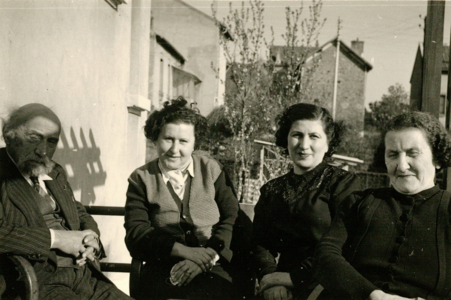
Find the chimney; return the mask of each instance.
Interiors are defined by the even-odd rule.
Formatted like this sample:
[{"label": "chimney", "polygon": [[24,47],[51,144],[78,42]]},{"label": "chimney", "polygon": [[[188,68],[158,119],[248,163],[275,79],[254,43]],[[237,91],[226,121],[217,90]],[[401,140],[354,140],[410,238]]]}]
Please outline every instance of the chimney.
[{"label": "chimney", "polygon": [[357,54],[361,56],[363,52],[364,47],[364,43],[363,41],[359,41],[358,37],[356,40],[351,42],[351,47]]}]

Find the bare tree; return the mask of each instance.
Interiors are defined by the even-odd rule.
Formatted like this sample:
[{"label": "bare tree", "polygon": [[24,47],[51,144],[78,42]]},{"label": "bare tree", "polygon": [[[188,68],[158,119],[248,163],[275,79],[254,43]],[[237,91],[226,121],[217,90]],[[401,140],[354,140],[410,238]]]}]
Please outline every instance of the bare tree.
[{"label": "bare tree", "polygon": [[313,1],[307,18],[301,18],[304,7],[301,1],[300,7],[294,10],[286,7],[286,31],[282,36],[285,44],[282,48],[281,61],[276,61],[268,54],[273,45],[274,37],[273,27],[267,34],[264,19],[264,3],[259,0],[249,0],[246,6],[243,1],[240,8],[234,9],[230,2],[228,15],[220,22],[216,17],[217,12],[213,9],[213,16],[221,27],[231,35],[234,40],[226,39],[225,35],[221,35],[220,43],[224,50],[228,66],[226,78],[225,108],[224,112],[232,133],[232,142],[234,157],[234,180],[237,184],[238,192],[242,201],[245,180],[250,177],[251,169],[255,159],[254,154],[253,142],[255,138],[273,133],[275,129],[275,117],[284,109],[292,104],[305,101],[310,82],[311,75],[315,68],[316,63],[304,64],[315,49],[312,44],[316,42],[320,30],[325,20],[319,19],[322,6],[322,1]]}]

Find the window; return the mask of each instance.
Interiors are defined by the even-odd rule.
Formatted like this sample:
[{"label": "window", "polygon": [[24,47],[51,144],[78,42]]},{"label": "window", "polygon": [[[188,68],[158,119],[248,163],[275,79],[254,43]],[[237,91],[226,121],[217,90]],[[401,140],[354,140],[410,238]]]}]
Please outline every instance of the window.
[{"label": "window", "polygon": [[441,95],[440,98],[440,106],[439,111],[440,115],[444,115],[446,111],[447,107],[446,109],[447,104],[446,97],[445,95]]},{"label": "window", "polygon": [[198,98],[201,82],[201,80],[194,75],[190,73],[172,66],[172,93],[175,97],[182,96],[189,101],[197,102]]},{"label": "window", "polygon": [[161,103],[163,102],[164,90],[163,92],[164,86],[164,63],[163,59],[160,59],[159,74],[159,102]]},{"label": "window", "polygon": [[170,64],[168,64],[167,69],[167,74],[168,78],[167,83],[168,81],[167,90],[167,97],[169,101],[172,97],[171,92],[171,84],[170,84],[172,81],[171,76],[172,78],[171,73],[172,73],[171,70],[172,69]]}]

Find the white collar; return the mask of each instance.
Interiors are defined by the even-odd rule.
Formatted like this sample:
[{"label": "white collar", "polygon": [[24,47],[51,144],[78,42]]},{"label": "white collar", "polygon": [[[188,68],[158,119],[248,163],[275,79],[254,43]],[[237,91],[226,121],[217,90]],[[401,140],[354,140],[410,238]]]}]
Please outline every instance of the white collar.
[{"label": "white collar", "polygon": [[193,161],[192,156],[187,166],[182,168],[183,169],[175,170],[169,170],[164,167],[161,163],[159,159],[158,162],[158,166],[162,174],[162,177],[166,185],[169,180],[170,176],[170,173],[174,173],[179,172],[185,175],[185,174],[189,174],[191,177],[195,177],[194,174],[194,170]]}]

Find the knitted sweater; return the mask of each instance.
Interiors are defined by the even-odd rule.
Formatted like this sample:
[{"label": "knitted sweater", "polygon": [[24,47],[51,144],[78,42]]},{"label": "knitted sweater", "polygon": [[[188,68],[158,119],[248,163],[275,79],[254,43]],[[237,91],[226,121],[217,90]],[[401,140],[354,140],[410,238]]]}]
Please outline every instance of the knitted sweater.
[{"label": "knitted sweater", "polygon": [[[130,176],[127,196],[125,220],[126,236],[126,244],[132,256],[147,261],[155,259],[159,260],[168,258],[175,242],[185,244],[186,233],[180,225],[180,211],[163,179],[157,159],[135,170]],[[219,163],[209,157],[193,155],[194,172],[189,193],[189,209],[194,225],[194,232],[199,242],[199,246],[211,247],[227,260],[231,259],[232,253],[229,248],[232,235],[232,230],[239,208],[232,186]]]},{"label": "knitted sweater", "polygon": [[[342,200],[352,192],[359,188],[360,182],[357,176],[323,162],[312,170],[302,175],[298,175],[290,172],[265,184],[261,190],[261,196],[255,208],[255,212],[252,237],[253,243],[253,263],[259,279],[267,274],[275,272],[289,272],[292,281],[296,289],[307,289],[311,282],[311,275],[310,271],[314,250],[321,237],[328,229],[337,207]],[[280,254],[278,262],[274,259]]]},{"label": "knitted sweater", "polygon": [[451,256],[449,252],[451,245],[451,232],[450,217],[451,207],[446,199],[448,192],[440,190],[437,186],[414,195],[403,195],[390,188],[370,190],[355,193],[345,200],[329,230],[323,237],[317,248],[315,276],[331,296],[323,299],[354,299],[365,300],[373,290],[380,289],[388,293],[410,298],[420,297],[426,299],[448,299],[451,289]]}]

